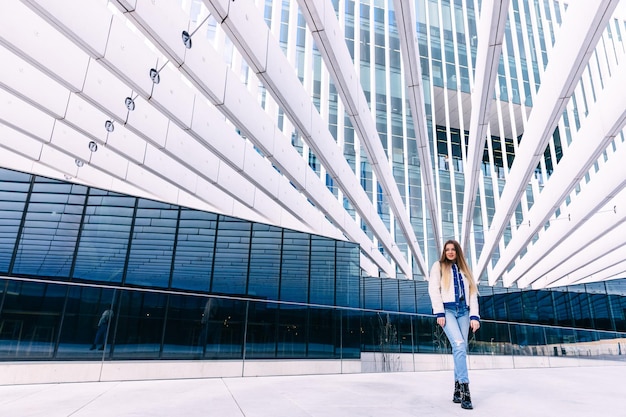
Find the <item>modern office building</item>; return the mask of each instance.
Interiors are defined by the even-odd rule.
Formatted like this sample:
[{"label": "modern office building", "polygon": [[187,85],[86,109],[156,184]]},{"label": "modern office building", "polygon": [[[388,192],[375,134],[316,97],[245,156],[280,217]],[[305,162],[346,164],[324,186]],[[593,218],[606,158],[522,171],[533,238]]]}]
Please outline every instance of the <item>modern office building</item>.
[{"label": "modern office building", "polygon": [[472,352],[493,358],[477,366],[502,366],[513,357],[621,357],[626,329],[626,259],[624,171],[626,107],[626,6],[618,0],[577,1],[521,0],[85,0],[77,1],[9,0],[0,16],[0,354],[6,383],[35,380],[25,369],[44,369],[40,380],[83,380],[424,369],[433,354],[447,349],[430,315],[425,280],[446,239],[460,240],[480,284],[484,326],[472,343]]}]

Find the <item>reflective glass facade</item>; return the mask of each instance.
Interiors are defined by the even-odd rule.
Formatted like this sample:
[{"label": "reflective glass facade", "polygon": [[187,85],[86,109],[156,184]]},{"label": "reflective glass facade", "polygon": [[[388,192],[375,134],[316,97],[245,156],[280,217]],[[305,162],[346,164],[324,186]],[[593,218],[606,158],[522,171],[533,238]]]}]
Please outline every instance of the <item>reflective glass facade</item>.
[{"label": "reflective glass facade", "polygon": [[[357,359],[364,352],[432,353],[448,351],[447,342],[433,319],[425,281],[360,277],[359,248],[355,244],[101,190],[7,170],[0,170],[0,275],[0,361],[59,360],[232,359]],[[539,291],[480,287],[483,326],[470,345],[475,354],[583,356],[620,359],[626,332],[626,279]]]}]

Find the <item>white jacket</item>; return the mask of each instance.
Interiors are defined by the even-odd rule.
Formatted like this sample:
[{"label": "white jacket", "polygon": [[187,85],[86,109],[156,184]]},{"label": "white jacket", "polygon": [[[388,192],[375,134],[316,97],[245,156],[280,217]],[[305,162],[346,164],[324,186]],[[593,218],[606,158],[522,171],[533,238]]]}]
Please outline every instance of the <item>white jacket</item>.
[{"label": "white jacket", "polygon": [[[444,308],[444,303],[455,303],[455,295],[454,286],[451,282],[447,290],[443,288],[441,284],[442,278],[441,269],[439,261],[436,261],[432,266],[429,277],[429,294],[431,301],[433,313],[439,317],[443,317],[445,315]],[[479,312],[478,295],[475,291],[469,298],[468,305],[470,310],[469,313],[471,319],[476,320],[480,320]],[[463,274],[464,292],[466,294],[470,294],[469,281]],[[462,274],[460,270],[458,272]]]}]

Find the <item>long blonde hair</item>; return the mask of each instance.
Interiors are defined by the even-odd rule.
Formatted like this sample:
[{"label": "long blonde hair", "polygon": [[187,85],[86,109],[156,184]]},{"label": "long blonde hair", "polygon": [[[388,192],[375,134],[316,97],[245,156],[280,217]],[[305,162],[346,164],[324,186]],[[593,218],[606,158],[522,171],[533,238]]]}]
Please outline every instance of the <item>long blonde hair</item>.
[{"label": "long blonde hair", "polygon": [[[455,240],[452,239],[445,242],[441,256],[439,260],[441,271],[441,277],[442,287],[447,291],[451,285],[452,279],[452,264],[455,263],[460,271],[463,273],[464,278],[468,280],[470,292],[470,296],[477,292],[477,287],[474,278],[466,261],[460,244]],[[450,243],[454,246],[456,253],[456,258],[455,262],[448,260],[445,253],[446,252],[446,248]]]}]

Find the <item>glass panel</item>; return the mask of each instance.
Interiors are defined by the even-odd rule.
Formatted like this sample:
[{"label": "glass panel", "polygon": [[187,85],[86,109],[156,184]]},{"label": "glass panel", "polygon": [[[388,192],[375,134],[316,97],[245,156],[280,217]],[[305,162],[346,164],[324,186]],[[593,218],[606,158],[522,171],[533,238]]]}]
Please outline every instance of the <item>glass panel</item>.
[{"label": "glass panel", "polygon": [[139,359],[158,358],[160,353],[165,319],[165,310],[167,295],[159,293],[148,293],[132,291],[127,291],[122,293],[119,303],[119,309],[114,307],[114,311],[118,310],[118,314],[114,315],[114,329],[112,333],[114,346],[113,355],[116,359]]},{"label": "glass panel", "polygon": [[415,282],[411,280],[400,280],[399,283],[399,311],[407,313],[416,313],[417,311],[416,307],[415,286]]},{"label": "glass panel", "polygon": [[65,286],[40,283],[18,282],[8,282],[4,297],[0,319],[0,359],[8,360],[41,359],[52,359],[60,326],[66,290]]},{"label": "glass panel", "polygon": [[336,241],[337,252],[336,279],[336,305],[341,306],[359,308],[360,272],[360,251],[358,246],[350,242]]},{"label": "glass panel", "polygon": [[2,209],[0,212],[0,273],[8,273],[15,246],[25,204],[30,185],[30,175],[2,169],[0,169],[0,202]]},{"label": "glass panel", "polygon": [[310,287],[309,302],[313,304],[334,305],[335,303],[334,297],[335,279],[335,242],[330,239],[317,236],[311,236],[311,255],[310,278]]},{"label": "glass panel", "polygon": [[212,307],[211,322],[207,338],[207,344],[205,350],[205,357],[209,359],[242,359],[243,355],[246,305],[246,301],[226,299],[227,298],[214,298]]},{"label": "glass panel", "polygon": [[83,280],[114,282],[121,282],[123,276],[134,207],[136,198],[128,197],[92,189],[87,201],[83,226],[81,233],[73,277]]},{"label": "glass panel", "polygon": [[227,294],[237,294],[241,295],[245,294],[245,290],[248,271],[248,264],[250,245],[251,223],[232,218],[219,216],[214,263],[213,278],[211,290],[213,292]]},{"label": "glass panel", "polygon": [[307,329],[307,306],[285,305],[279,305],[279,312],[277,352],[277,357],[282,358],[305,358],[307,353],[307,345],[306,341]]},{"label": "glass panel", "polygon": [[335,351],[339,353],[339,357],[346,359],[355,358],[360,358],[360,353],[361,315],[359,311],[353,310],[339,310],[335,312],[334,316],[339,318],[341,325],[336,327],[335,331],[339,334],[335,338],[335,343],[340,343],[340,348]]},{"label": "glass panel", "polygon": [[499,355],[511,355],[513,352],[509,330],[509,324],[505,323],[497,323],[482,320],[480,330],[472,335],[470,340],[469,347],[470,352],[477,353]]},{"label": "glass panel", "polygon": [[246,358],[254,359],[265,358],[276,358],[276,347],[278,306],[276,304],[260,302],[250,302],[246,339],[245,354]]},{"label": "glass panel", "polygon": [[381,309],[381,294],[382,290],[381,285],[381,279],[373,277],[364,277],[363,280],[364,290],[363,288],[364,298],[364,308],[368,309],[379,310]]},{"label": "glass panel", "polygon": [[301,302],[308,302],[309,263],[310,255],[310,235],[288,230],[284,230],[283,238],[282,261],[280,291],[280,299],[284,301]]},{"label": "glass panel", "polygon": [[37,178],[27,207],[27,211],[12,272],[16,274],[45,276],[52,277],[65,277],[70,275],[77,237],[79,232],[85,197],[86,187],[59,182],[43,178]]},{"label": "glass panel", "polygon": [[386,311],[398,312],[399,308],[398,296],[399,294],[399,284],[397,279],[382,279],[382,309]]},{"label": "glass panel", "polygon": [[208,213],[181,208],[172,279],[172,288],[206,291],[210,289],[210,281],[213,268],[213,261],[217,215],[212,213]]},{"label": "glass panel", "polygon": [[210,325],[208,320],[214,320],[211,316],[211,306],[205,298],[189,296],[175,295],[170,295],[165,326],[162,358],[167,359],[183,359],[199,358],[203,356],[204,351],[204,347],[210,334],[209,329]]},{"label": "glass panel", "polygon": [[247,293],[252,296],[273,300],[278,300],[278,287],[280,271],[282,232],[280,228],[262,224],[254,223],[252,226],[252,240],[250,252],[250,262],[248,288]]},{"label": "glass panel", "polygon": [[176,233],[178,213],[178,207],[148,200],[139,200],[132,232],[132,238],[125,282],[129,284],[153,287],[168,287],[170,283],[173,250]]},{"label": "glass panel", "polygon": [[311,307],[309,310],[309,329],[308,358],[329,358],[338,357],[335,353],[335,347],[339,342],[335,340],[336,332],[335,327],[337,323],[334,314],[334,310],[327,308],[315,308]]},{"label": "glass panel", "polygon": [[[109,336],[111,323],[110,308],[114,299],[115,290],[111,289],[77,286],[79,287],[68,287],[67,300],[56,359],[85,359],[102,360],[104,347],[110,344]],[[111,349],[107,349],[104,354],[108,355]]]}]

